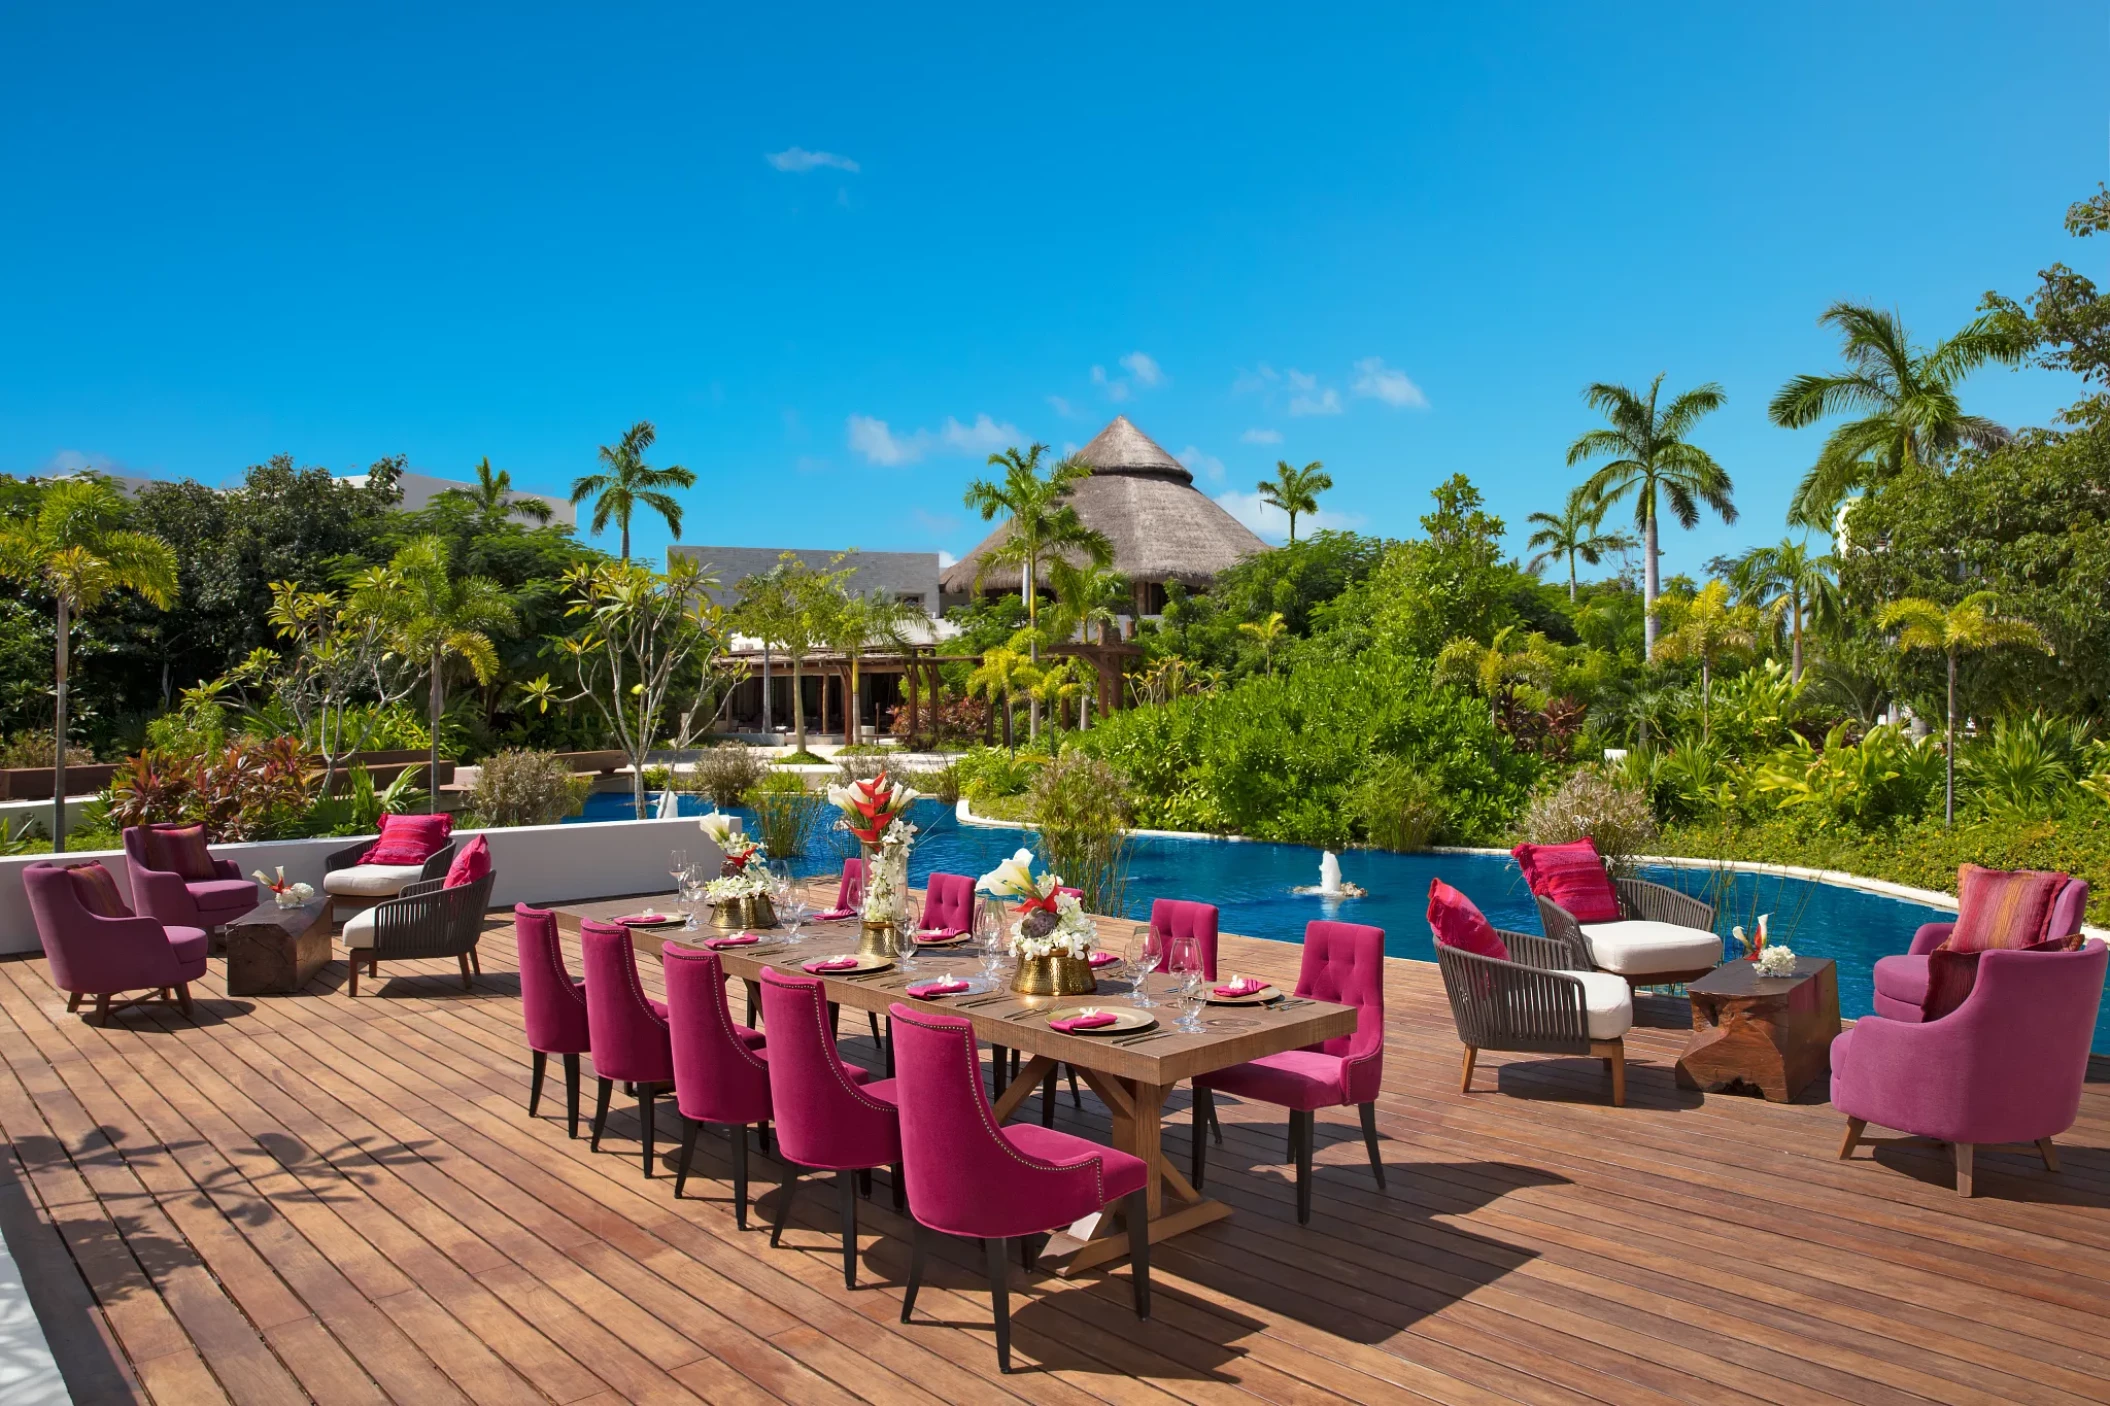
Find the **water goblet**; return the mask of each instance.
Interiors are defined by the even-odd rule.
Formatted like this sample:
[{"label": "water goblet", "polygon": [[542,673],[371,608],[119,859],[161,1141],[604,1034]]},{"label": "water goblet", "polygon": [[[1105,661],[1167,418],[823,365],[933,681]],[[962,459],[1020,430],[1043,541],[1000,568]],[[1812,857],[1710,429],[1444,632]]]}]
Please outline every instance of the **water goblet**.
[{"label": "water goblet", "polygon": [[1001,916],[993,902],[984,901],[977,904],[973,923],[974,941],[981,957],[984,976],[994,983],[997,977],[1003,954],[1003,937]]},{"label": "water goblet", "polygon": [[700,926],[696,910],[703,905],[705,894],[705,882],[697,872],[692,869],[686,871],[680,876],[679,898],[685,917],[683,927],[685,931],[697,931]]},{"label": "water goblet", "polygon": [[669,851],[669,873],[674,880],[677,894],[680,890],[684,877],[690,867],[687,849],[676,848]]},{"label": "water goblet", "polygon": [[1132,931],[1125,947],[1123,966],[1133,983],[1131,999],[1133,1004],[1142,1008],[1154,1008],[1158,1003],[1148,994],[1145,984],[1147,976],[1158,966],[1162,955],[1158,948],[1153,931],[1148,925],[1137,925]]},{"label": "water goblet", "polygon": [[801,897],[794,894],[778,909],[779,922],[787,929],[787,942],[795,944],[801,941],[800,929],[810,915],[810,905]]},{"label": "water goblet", "polygon": [[1191,935],[1172,938],[1167,945],[1164,965],[1175,977],[1175,995],[1182,1013],[1175,1023],[1175,1028],[1188,1033],[1200,1033],[1204,1028],[1199,1019],[1199,1010],[1202,1003],[1203,967],[1199,943]]}]

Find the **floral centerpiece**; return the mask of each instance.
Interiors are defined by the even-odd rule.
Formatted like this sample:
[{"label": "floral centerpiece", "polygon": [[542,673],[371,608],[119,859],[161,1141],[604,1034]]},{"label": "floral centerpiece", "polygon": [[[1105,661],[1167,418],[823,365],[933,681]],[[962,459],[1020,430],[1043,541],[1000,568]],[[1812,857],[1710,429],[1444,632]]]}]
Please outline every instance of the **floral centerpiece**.
[{"label": "floral centerpiece", "polygon": [[1022,994],[1083,994],[1097,990],[1089,959],[1096,941],[1096,928],[1075,894],[1064,891],[1060,876],[1050,873],[1034,874],[1032,851],[1022,849],[977,881],[977,891],[1016,901],[1018,918],[1011,928],[1010,947],[1019,965],[1013,988]]},{"label": "floral centerpiece", "polygon": [[290,909],[302,906],[313,899],[315,891],[311,885],[303,882],[289,882],[285,876],[283,866],[277,866],[274,876],[267,876],[262,870],[254,871],[252,877],[272,893],[279,908]]},{"label": "floral centerpiece", "polygon": [[702,886],[706,901],[712,905],[711,925],[721,928],[770,927],[775,925],[766,847],[734,828],[734,818],[716,812],[701,818],[700,825],[706,835],[719,846],[723,855],[719,876]]},{"label": "floral centerpiece", "polygon": [[764,846],[738,829],[736,818],[714,811],[700,818],[699,824],[705,835],[719,847],[723,856],[720,873],[723,878],[741,874],[751,864],[767,858]]},{"label": "floral centerpiece", "polygon": [[842,813],[844,827],[868,849],[880,846],[894,823],[902,817],[912,802],[920,798],[922,794],[882,773],[871,779],[854,781],[845,786],[828,788],[827,797]]},{"label": "floral centerpiece", "polygon": [[1763,948],[1753,960],[1759,975],[1767,977],[1790,977],[1796,974],[1797,955],[1787,946],[1774,945]]},{"label": "floral centerpiece", "polygon": [[908,856],[919,828],[897,814],[877,838],[876,844],[867,843],[860,916],[862,929],[860,953],[873,956],[898,956],[909,928],[908,897]]},{"label": "floral centerpiece", "polygon": [[1755,936],[1748,936],[1744,927],[1740,924],[1732,926],[1732,937],[1741,950],[1741,959],[1757,962],[1769,941],[1768,926],[1770,913],[1757,916]]}]

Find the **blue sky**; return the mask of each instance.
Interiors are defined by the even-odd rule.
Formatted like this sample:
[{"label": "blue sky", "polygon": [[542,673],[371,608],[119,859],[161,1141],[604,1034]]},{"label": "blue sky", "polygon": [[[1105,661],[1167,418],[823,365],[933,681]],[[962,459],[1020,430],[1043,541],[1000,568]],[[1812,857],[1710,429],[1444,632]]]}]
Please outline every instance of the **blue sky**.
[{"label": "blue sky", "polygon": [[[1336,520],[1387,535],[1414,532],[1431,484],[1463,469],[1510,522],[1560,503],[1588,380],[1722,382],[1730,402],[1697,436],[1733,474],[1743,522],[1669,535],[1671,569],[1780,534],[1786,498],[1818,438],[1769,428],[1762,407],[1787,375],[1834,364],[1817,312],[1840,296],[1894,304],[1923,340],[1954,330],[1989,287],[2021,294],[2055,257],[2102,277],[2103,248],[2064,239],[2061,213],[2106,175],[2105,17],[2100,5],[1879,4],[1758,6],[1096,7],[285,6],[8,8],[0,36],[0,472],[80,462],[220,483],[277,451],[344,470],[399,452],[421,471],[460,477],[484,454],[526,486],[559,493],[635,418],[658,423],[658,459],[696,470],[684,541],[964,552],[983,531],[959,504],[988,449],[1015,441],[1082,442],[1120,410],[1191,465],[1210,494],[1248,493],[1279,457],[1327,463]],[[1967,404],[2010,423],[2042,423],[2077,390],[2060,376],[1992,371],[1968,384]],[[640,551],[663,549],[664,530],[640,522]]]}]

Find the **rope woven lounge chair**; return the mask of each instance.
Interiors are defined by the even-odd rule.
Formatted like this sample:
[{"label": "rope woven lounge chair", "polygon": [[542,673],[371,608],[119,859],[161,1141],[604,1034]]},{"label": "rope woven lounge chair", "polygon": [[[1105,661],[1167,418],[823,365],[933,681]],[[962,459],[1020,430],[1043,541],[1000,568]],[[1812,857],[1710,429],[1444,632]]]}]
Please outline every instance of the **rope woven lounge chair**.
[{"label": "rope woven lounge chair", "polygon": [[472,881],[448,888],[443,877],[409,883],[399,895],[353,916],[341,934],[352,965],[348,995],[356,998],[361,965],[377,980],[379,961],[457,957],[465,990],[471,987],[471,973],[481,974],[477,948],[496,875],[487,873]]},{"label": "rope woven lounge chair", "polygon": [[1499,931],[1513,959],[1506,961],[1438,943],[1438,963],[1464,1049],[1460,1092],[1469,1092],[1479,1051],[1592,1056],[1604,1059],[1611,1076],[1613,1106],[1624,1107],[1626,1095],[1624,1035],[1632,1023],[1631,990],[1615,975],[1576,967],[1577,948],[1562,939]]},{"label": "rope woven lounge chair", "polygon": [[1617,921],[1585,924],[1551,898],[1534,895],[1546,937],[1562,944],[1568,954],[1564,968],[1573,971],[1607,971],[1621,976],[1633,987],[1677,983],[1700,979],[1722,962],[1722,940],[1714,933],[1715,907],[1670,886],[1631,877],[1612,878],[1620,917]]}]

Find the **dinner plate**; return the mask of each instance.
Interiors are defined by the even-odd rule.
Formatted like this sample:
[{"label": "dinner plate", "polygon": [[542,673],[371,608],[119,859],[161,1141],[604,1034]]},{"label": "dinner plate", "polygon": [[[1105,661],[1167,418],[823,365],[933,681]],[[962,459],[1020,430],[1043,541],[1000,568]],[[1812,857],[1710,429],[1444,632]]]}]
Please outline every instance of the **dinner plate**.
[{"label": "dinner plate", "polygon": [[918,934],[914,940],[918,948],[950,947],[968,943],[971,934],[960,933],[950,937],[928,937]]},{"label": "dinner plate", "polygon": [[1128,1034],[1150,1028],[1156,1024],[1156,1018],[1146,1011],[1124,1006],[1104,1006],[1090,1007],[1075,1005],[1057,1009],[1049,1013],[1048,1018],[1051,1028],[1054,1021],[1072,1017],[1087,1009],[1095,1009],[1115,1015],[1115,1020],[1110,1023],[1073,1031],[1056,1031],[1083,1036],[1099,1036]]},{"label": "dinner plate", "polygon": [[[913,999],[930,1001],[961,998],[991,992],[995,987],[995,983],[986,977],[968,977],[963,979],[966,983],[964,989],[926,995],[905,989],[905,993]],[[926,981],[938,980],[942,978],[927,978],[922,981],[911,981],[910,987],[920,986]]]},{"label": "dinner plate", "polygon": [[1264,986],[1258,991],[1247,996],[1237,997],[1218,996],[1214,992],[1214,984],[1204,988],[1207,1004],[1229,1006],[1258,1005],[1280,999],[1282,994],[1279,989],[1271,985]]},{"label": "dinner plate", "polygon": [[682,924],[685,920],[681,915],[641,914],[621,916],[610,920],[617,925],[629,928],[654,929]]},{"label": "dinner plate", "polygon": [[[857,966],[804,973],[810,975],[842,978],[861,975],[883,970],[893,966],[892,960],[885,957],[859,956]],[[805,972],[805,962],[800,962],[799,969]],[[809,960],[827,960],[824,958],[814,958]]]}]

